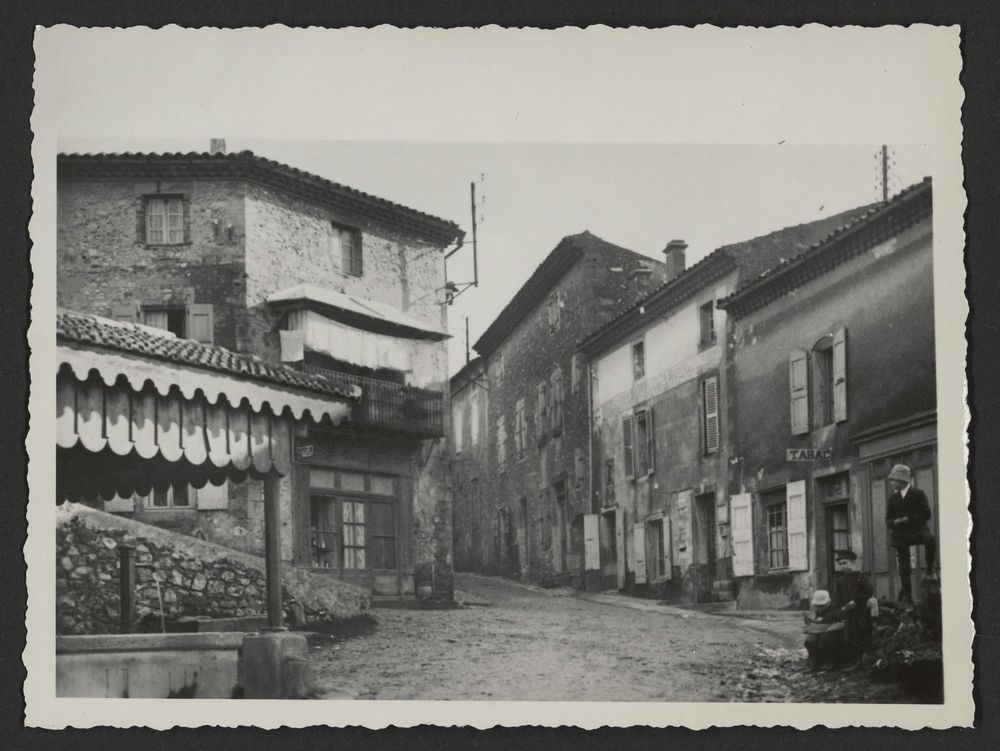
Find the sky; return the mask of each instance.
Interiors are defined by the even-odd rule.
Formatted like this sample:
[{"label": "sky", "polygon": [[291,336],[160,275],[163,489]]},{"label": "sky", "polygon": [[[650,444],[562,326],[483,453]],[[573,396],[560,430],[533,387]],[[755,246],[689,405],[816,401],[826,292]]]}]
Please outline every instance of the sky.
[{"label": "sky", "polygon": [[[448,261],[449,280],[458,283],[473,281],[470,183],[476,183],[479,286],[464,291],[449,308],[449,369],[453,374],[465,361],[465,317],[468,321],[471,346],[562,237],[585,231],[660,261],[667,241],[677,237],[688,242],[687,265],[691,265],[721,245],[748,239],[784,227],[822,218],[881,199],[879,146],[622,144],[339,142],[227,139],[227,151],[247,150],[457,223],[466,231],[467,245]],[[63,139],[59,148],[68,151],[208,151],[208,139]],[[891,147],[890,195],[930,174],[930,162],[922,149]]]},{"label": "sky", "polygon": [[[206,151],[211,137],[225,138],[230,152],[244,149],[460,224],[471,240],[470,181],[477,189],[479,287],[462,293],[449,310],[451,373],[465,363],[465,318],[473,343],[561,238],[584,230],[655,259],[670,239],[685,239],[689,266],[717,247],[876,201],[880,196],[878,150],[884,142],[891,148],[890,193],[917,182],[940,166],[939,134],[956,121],[960,101],[929,97],[936,74],[948,74],[951,57],[927,53],[942,35],[927,28],[758,30],[711,29],[417,30],[379,29],[121,30],[54,28],[39,33],[35,153],[40,168],[51,151]],[[449,280],[460,284],[473,279],[469,244],[449,261]]]}]

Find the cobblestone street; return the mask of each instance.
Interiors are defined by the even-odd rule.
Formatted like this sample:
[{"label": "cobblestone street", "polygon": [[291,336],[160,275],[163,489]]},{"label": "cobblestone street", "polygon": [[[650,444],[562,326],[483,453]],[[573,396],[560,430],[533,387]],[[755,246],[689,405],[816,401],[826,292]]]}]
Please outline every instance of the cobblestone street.
[{"label": "cobblestone street", "polygon": [[456,577],[457,598],[465,601],[461,608],[445,610],[375,608],[377,626],[369,634],[346,639],[313,637],[313,663],[320,698],[462,700],[698,701],[902,701],[896,688],[873,684],[860,676],[839,673],[816,675],[806,673],[801,644],[801,620],[754,620],[679,610],[608,594],[586,599],[561,590],[534,590],[497,579],[460,575]]}]

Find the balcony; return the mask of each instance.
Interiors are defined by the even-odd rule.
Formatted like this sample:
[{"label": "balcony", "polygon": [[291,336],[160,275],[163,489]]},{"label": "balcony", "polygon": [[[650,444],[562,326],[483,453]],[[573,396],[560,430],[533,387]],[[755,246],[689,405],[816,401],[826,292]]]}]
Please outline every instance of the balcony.
[{"label": "balcony", "polygon": [[302,371],[324,377],[340,385],[349,386],[358,385],[362,392],[359,406],[355,407],[354,420],[359,426],[377,428],[405,433],[423,438],[436,438],[444,436],[443,419],[443,393],[409,386],[388,381],[345,373],[313,365],[303,364]]}]

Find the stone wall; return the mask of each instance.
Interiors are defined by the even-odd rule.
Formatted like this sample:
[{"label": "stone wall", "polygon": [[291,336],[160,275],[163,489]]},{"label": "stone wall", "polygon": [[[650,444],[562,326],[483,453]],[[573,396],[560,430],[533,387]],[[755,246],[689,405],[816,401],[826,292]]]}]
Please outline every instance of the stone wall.
[{"label": "stone wall", "polygon": [[[118,545],[133,545],[136,562],[153,565],[154,569],[137,568],[136,620],[159,620],[160,607],[154,573],[159,577],[164,617],[169,622],[183,616],[236,617],[266,613],[266,591],[263,559],[77,504],[66,503],[56,509],[57,560],[56,565],[56,617],[58,634],[115,633],[119,631],[119,601]],[[286,566],[283,571],[283,590],[286,619],[301,608],[307,622],[355,616],[369,611],[370,599],[366,591],[321,574]]]}]

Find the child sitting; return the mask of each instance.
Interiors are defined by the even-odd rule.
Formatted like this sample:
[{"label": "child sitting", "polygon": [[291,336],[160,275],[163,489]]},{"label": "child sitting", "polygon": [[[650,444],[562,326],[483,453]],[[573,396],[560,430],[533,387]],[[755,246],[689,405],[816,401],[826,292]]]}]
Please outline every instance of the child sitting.
[{"label": "child sitting", "polygon": [[806,625],[803,630],[806,635],[804,644],[808,654],[809,670],[833,669],[836,665],[837,657],[840,650],[840,638],[843,625],[839,620],[839,613],[832,603],[829,592],[825,590],[816,590],[811,599],[812,614],[804,615]]}]

